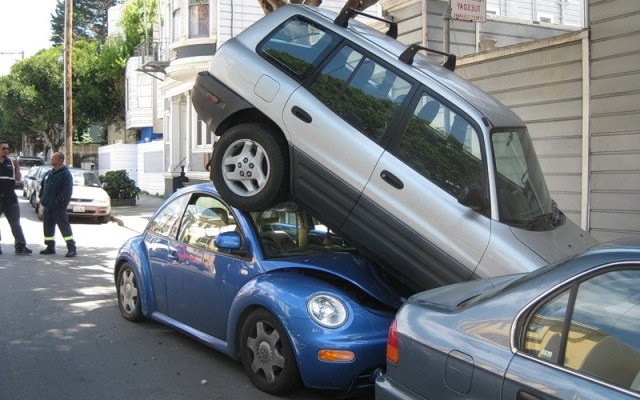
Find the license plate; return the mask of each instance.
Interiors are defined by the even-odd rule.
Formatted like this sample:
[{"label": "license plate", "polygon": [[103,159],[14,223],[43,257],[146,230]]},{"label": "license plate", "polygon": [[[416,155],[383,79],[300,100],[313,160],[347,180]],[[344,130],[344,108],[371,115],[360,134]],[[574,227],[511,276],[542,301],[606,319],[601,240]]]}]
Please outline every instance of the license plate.
[{"label": "license plate", "polygon": [[85,211],[85,206],[78,205],[74,205],[73,208],[73,212],[82,213],[86,212]]}]

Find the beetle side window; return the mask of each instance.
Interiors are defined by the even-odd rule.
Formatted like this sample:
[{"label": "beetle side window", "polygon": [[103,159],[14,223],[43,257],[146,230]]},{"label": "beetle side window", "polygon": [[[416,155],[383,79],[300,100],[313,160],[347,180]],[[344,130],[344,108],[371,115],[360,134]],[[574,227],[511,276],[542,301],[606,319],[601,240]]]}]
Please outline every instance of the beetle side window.
[{"label": "beetle side window", "polygon": [[467,186],[474,184],[484,186],[482,154],[478,134],[464,118],[446,105],[424,92],[421,97],[412,115],[398,149],[394,152],[396,156],[432,182],[452,195],[457,197],[461,190]]},{"label": "beetle side window", "polygon": [[220,233],[236,230],[236,223],[232,213],[222,202],[210,196],[202,195],[194,195],[187,206],[180,227],[180,231],[178,236],[178,240],[186,244],[206,250],[218,250],[215,246],[215,239]]},{"label": "beetle side window", "polygon": [[636,392],[640,390],[640,313],[640,269],[616,270],[600,274],[573,286],[539,307],[526,325],[523,349],[526,353]]},{"label": "beetle side window", "polygon": [[261,43],[257,49],[258,53],[281,69],[299,79],[304,79],[323,58],[330,49],[334,41],[333,37],[319,26],[301,18],[295,17],[285,22]]},{"label": "beetle side window", "polygon": [[163,236],[166,236],[171,238],[175,238],[178,231],[179,224],[182,213],[184,203],[185,203],[188,196],[182,196],[167,204],[164,208],[159,211],[150,223],[147,230],[152,233]]},{"label": "beetle side window", "polygon": [[308,90],[329,108],[348,123],[378,144],[399,110],[403,97],[409,92],[410,84],[392,71],[374,60],[349,47],[345,46],[335,54],[308,86]]}]

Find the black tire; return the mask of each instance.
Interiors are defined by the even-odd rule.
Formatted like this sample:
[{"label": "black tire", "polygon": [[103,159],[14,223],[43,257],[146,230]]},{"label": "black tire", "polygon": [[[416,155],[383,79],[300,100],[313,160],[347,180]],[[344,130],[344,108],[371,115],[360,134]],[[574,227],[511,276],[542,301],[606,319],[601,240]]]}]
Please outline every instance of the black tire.
[{"label": "black tire", "polygon": [[31,206],[35,208],[36,206],[36,202],[35,193],[32,193],[29,199],[29,201],[31,205]]},{"label": "black tire", "polygon": [[101,216],[97,218],[98,223],[107,223],[111,221],[111,215],[109,214],[110,215]]},{"label": "black tire", "polygon": [[252,383],[260,390],[278,396],[284,395],[298,388],[301,383],[299,371],[293,350],[286,333],[277,319],[265,309],[258,309],[250,314],[244,322],[241,332],[241,357],[244,368]]},{"label": "black tire", "polygon": [[286,199],[289,193],[289,170],[288,147],[282,135],[267,126],[255,123],[245,123],[233,127],[224,133],[215,145],[211,162],[211,171],[210,175],[214,185],[222,197],[232,206],[245,211],[258,211],[274,205]]},{"label": "black tire", "polygon": [[129,321],[137,322],[143,319],[143,315],[141,310],[140,295],[136,276],[130,264],[124,263],[121,267],[118,273],[116,287],[117,291],[118,305],[122,316]]}]

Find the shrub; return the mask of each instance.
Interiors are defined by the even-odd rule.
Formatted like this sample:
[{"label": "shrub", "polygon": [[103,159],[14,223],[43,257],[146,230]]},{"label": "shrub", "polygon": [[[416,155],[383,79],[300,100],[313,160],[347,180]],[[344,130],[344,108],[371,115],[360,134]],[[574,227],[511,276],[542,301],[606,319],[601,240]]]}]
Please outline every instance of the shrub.
[{"label": "shrub", "polygon": [[104,175],[100,177],[100,179],[103,185],[103,189],[107,192],[112,199],[137,199],[141,191],[140,187],[137,187],[135,181],[129,178],[127,172],[124,170],[117,170],[115,171],[109,171]]}]

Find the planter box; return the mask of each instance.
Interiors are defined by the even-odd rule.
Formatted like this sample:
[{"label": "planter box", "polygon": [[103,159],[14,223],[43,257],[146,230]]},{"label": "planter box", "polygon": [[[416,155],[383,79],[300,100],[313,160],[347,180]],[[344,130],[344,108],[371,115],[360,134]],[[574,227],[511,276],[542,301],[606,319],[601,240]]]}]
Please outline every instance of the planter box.
[{"label": "planter box", "polygon": [[134,198],[132,199],[111,199],[111,206],[114,207],[136,206],[136,199]]}]

